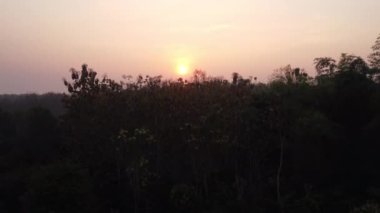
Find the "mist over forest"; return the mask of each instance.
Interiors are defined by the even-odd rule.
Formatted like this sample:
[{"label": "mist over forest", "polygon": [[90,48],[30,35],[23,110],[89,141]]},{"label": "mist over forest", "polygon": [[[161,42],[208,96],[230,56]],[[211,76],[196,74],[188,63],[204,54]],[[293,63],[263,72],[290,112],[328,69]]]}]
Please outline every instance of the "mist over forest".
[{"label": "mist over forest", "polygon": [[359,213],[380,213],[380,145],[379,141],[380,119],[380,36],[376,41],[368,58],[343,53],[340,58],[320,57],[314,59],[315,75],[311,75],[301,68],[286,66],[275,70],[269,83],[261,83],[254,77],[245,77],[233,72],[229,79],[209,76],[203,70],[195,70],[190,79],[165,80],[160,76],[139,76],[118,81],[105,77],[98,77],[97,72],[85,64],[78,70],[72,69],[63,84],[68,88],[66,94],[48,94],[0,95],[0,212],[41,213],[63,213],[182,212],[218,212],[307,213],[336,212]]}]

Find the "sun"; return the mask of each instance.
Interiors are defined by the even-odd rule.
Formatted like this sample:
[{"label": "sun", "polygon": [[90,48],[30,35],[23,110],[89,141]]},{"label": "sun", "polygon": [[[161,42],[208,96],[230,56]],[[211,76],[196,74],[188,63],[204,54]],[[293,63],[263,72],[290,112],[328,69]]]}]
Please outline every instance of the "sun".
[{"label": "sun", "polygon": [[191,70],[192,64],[192,60],[190,56],[185,56],[187,57],[177,57],[174,64],[175,64],[175,67],[173,67],[177,75],[184,77],[188,75],[190,75],[189,74]]},{"label": "sun", "polygon": [[178,74],[183,76],[184,75],[188,74],[189,69],[187,65],[183,64],[179,64],[177,67],[177,72]]}]

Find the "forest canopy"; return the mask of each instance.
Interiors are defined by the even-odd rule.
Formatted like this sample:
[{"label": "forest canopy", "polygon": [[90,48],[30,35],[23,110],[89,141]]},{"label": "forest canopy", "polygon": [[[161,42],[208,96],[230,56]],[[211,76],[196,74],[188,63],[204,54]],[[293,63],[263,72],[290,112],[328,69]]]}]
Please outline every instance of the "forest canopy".
[{"label": "forest canopy", "polygon": [[[380,127],[380,57],[379,36],[367,61],[358,56],[343,53],[339,59],[321,57],[314,59],[316,75],[312,76],[302,69],[286,66],[275,71],[270,82],[261,84],[254,78],[246,78],[234,72],[231,80],[210,77],[200,70],[195,71],[191,79],[163,80],[161,76],[138,76],[136,80],[126,79],[120,82],[105,77],[98,78],[97,73],[84,64],[80,70],[72,69],[70,79],[63,81],[69,93],[50,97],[50,104],[32,104],[28,107],[15,107],[28,104],[33,101],[11,101],[9,96],[0,97],[0,212],[109,212],[113,213],[130,212],[326,212],[346,212],[359,213],[380,211],[380,163],[378,131]],[[62,109],[57,105],[56,98],[62,101]]]}]

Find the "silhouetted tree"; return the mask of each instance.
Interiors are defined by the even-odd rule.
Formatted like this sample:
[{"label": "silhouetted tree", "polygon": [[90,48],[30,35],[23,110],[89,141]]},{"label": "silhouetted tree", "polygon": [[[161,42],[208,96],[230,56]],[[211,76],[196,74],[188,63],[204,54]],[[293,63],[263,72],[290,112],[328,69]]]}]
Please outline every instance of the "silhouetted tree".
[{"label": "silhouetted tree", "polygon": [[369,68],[366,62],[360,57],[343,53],[341,56],[341,57],[337,66],[338,70],[341,72],[350,71],[354,72],[358,72],[362,74],[367,74],[369,70]]},{"label": "silhouetted tree", "polygon": [[316,71],[318,76],[324,76],[322,75],[332,76],[335,72],[337,68],[336,61],[333,59],[329,57],[322,57],[320,58],[315,58],[314,61]]},{"label": "silhouetted tree", "polygon": [[380,35],[376,40],[374,45],[372,47],[372,52],[368,57],[370,67],[373,68],[380,69]]}]

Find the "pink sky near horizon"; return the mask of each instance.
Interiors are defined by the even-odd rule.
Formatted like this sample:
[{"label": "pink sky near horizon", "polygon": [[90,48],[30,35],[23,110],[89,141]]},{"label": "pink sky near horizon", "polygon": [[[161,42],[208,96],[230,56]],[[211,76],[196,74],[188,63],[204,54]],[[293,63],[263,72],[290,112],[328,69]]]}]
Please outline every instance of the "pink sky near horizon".
[{"label": "pink sky near horizon", "polygon": [[374,0],[246,0],[104,0],[0,0],[0,93],[53,92],[65,91],[61,78],[69,78],[70,67],[80,69],[81,64],[86,63],[101,74],[105,74],[115,79],[120,79],[123,74],[135,76],[139,74],[162,75],[166,78],[179,78],[175,68],[180,60],[189,60],[189,69],[204,69],[210,76],[222,76],[229,79],[232,72],[237,72],[246,77],[257,76],[259,80],[265,82],[276,68],[290,64],[294,67],[305,68],[310,74],[314,74],[313,58],[323,56],[339,57],[340,53],[352,53],[366,58],[376,38],[380,32],[380,0]]}]

